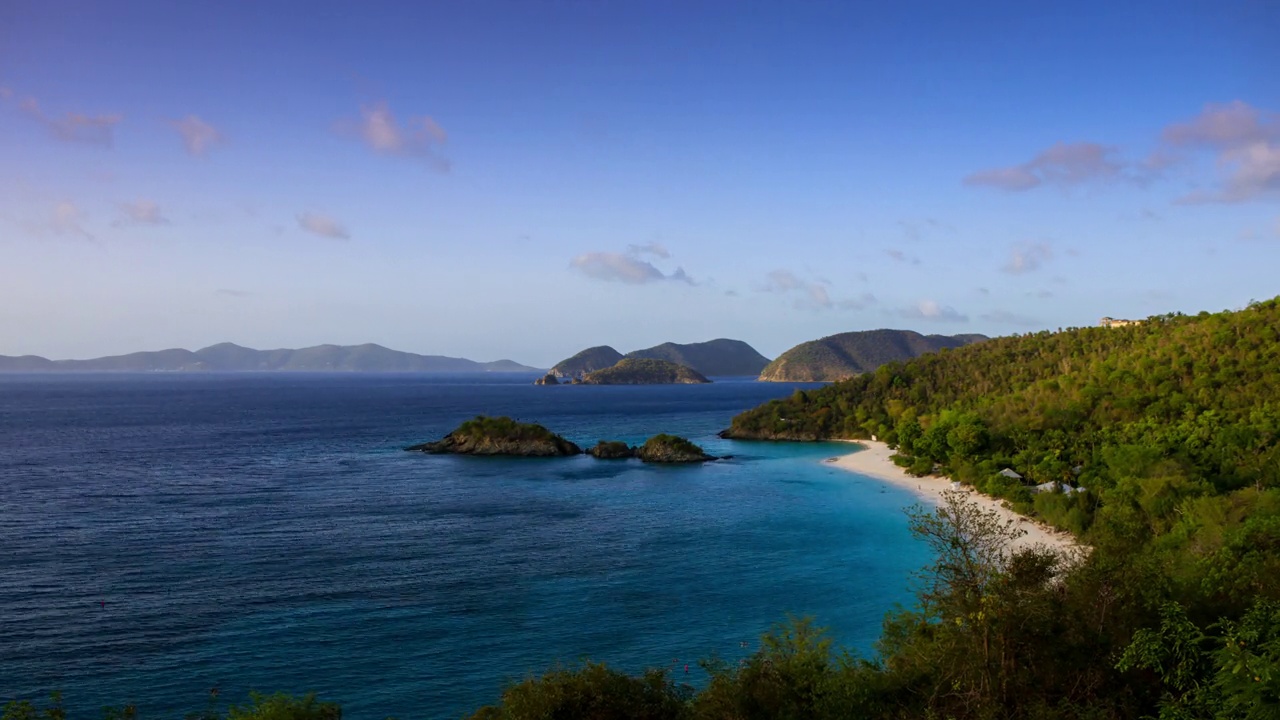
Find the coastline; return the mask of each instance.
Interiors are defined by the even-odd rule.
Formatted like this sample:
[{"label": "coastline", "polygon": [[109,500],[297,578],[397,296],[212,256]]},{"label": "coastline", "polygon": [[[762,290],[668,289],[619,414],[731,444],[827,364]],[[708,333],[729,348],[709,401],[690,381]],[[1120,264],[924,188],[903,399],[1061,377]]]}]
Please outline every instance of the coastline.
[{"label": "coastline", "polygon": [[[860,446],[861,450],[832,459],[827,463],[844,470],[868,476],[911,491],[924,501],[933,505],[941,504],[943,492],[951,489],[951,478],[939,476],[913,477],[890,459],[894,452],[884,442],[859,440],[853,442]],[[1041,545],[1064,555],[1072,554],[1082,548],[1070,533],[1056,529],[1015,512],[1005,506],[1003,501],[983,494],[968,486],[963,490],[969,499],[983,509],[996,512],[1002,520],[1013,520],[1025,534],[1010,544],[1010,551]]]}]

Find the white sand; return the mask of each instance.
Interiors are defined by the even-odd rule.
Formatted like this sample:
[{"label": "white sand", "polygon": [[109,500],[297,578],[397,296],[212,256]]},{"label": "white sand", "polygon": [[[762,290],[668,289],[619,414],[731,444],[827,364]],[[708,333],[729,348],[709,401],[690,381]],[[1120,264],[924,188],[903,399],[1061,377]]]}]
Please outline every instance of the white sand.
[{"label": "white sand", "polygon": [[[908,489],[928,503],[936,505],[942,503],[942,493],[951,489],[951,479],[939,476],[913,477],[889,458],[896,452],[882,442],[870,441],[856,441],[864,449],[833,459],[831,465]],[[1011,549],[1042,545],[1066,555],[1073,555],[1082,548],[1070,533],[1056,529],[1021,515],[1006,507],[1003,501],[980,493],[968,486],[964,486],[968,499],[985,509],[995,511],[1003,520],[1015,520],[1017,527],[1025,531],[1024,535],[1011,543]]]}]

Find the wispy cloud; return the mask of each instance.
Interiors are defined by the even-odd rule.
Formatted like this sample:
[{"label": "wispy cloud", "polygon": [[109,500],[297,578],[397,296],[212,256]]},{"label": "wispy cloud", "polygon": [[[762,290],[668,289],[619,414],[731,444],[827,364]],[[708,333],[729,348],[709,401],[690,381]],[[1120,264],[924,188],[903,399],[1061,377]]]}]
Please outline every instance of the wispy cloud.
[{"label": "wispy cloud", "polygon": [[125,225],[159,225],[168,224],[169,220],[164,216],[158,204],[150,200],[140,199],[136,201],[124,203],[119,206],[124,216],[114,224],[118,226]]},{"label": "wispy cloud", "polygon": [[860,310],[865,309],[879,302],[874,294],[867,292],[853,298],[841,300],[836,303],[836,307],[842,310]]},{"label": "wispy cloud", "polygon": [[670,253],[666,247],[660,243],[656,242],[651,242],[644,245],[632,244],[628,246],[628,252],[634,256],[650,255],[657,258],[666,259],[670,258]]},{"label": "wispy cloud", "polygon": [[619,282],[627,284],[644,284],[653,282],[674,281],[694,285],[698,284],[680,268],[669,274],[664,273],[651,263],[638,257],[634,254],[610,252],[588,252],[573,258],[569,264],[572,268],[593,279],[609,282]]},{"label": "wispy cloud", "polygon": [[896,313],[903,318],[936,322],[964,323],[969,321],[968,316],[961,313],[949,306],[944,306],[933,300],[925,299],[912,306],[899,309]]},{"label": "wispy cloud", "polygon": [[806,279],[789,270],[777,269],[768,274],[764,283],[755,288],[760,292],[775,293],[787,295],[793,298],[794,305],[797,309],[818,310],[838,309],[843,310],[860,310],[876,303],[877,299],[872,293],[864,293],[854,298],[833,299],[830,291],[831,281],[825,278]]},{"label": "wispy cloud", "polygon": [[1204,150],[1214,153],[1221,177],[1216,188],[1192,192],[1177,199],[1178,204],[1221,203],[1237,203],[1280,192],[1280,114],[1262,111],[1238,100],[1227,104],[1209,104],[1192,120],[1167,126],[1161,136],[1171,146],[1188,150]]},{"label": "wispy cloud", "polygon": [[337,126],[341,133],[354,135],[373,151],[383,155],[419,159],[435,169],[444,172],[450,170],[450,162],[439,154],[439,147],[447,142],[447,132],[430,116],[412,117],[401,123],[394,115],[385,101],[361,107],[361,118],[357,121],[343,121]]},{"label": "wispy cloud", "polygon": [[70,201],[61,201],[55,205],[48,227],[56,235],[76,237],[84,239],[93,240],[94,236],[84,228],[85,215],[79,207]]},{"label": "wispy cloud", "polygon": [[350,234],[341,222],[329,216],[316,213],[307,212],[298,216],[297,220],[300,228],[308,232],[324,237],[335,239],[350,239]]},{"label": "wispy cloud", "polygon": [[0,100],[7,100],[11,98],[14,94],[12,89],[6,86],[0,86]]},{"label": "wispy cloud", "polygon": [[903,219],[897,222],[907,240],[917,242],[922,240],[932,233],[940,231],[954,234],[955,229],[952,225],[932,217],[916,220]]},{"label": "wispy cloud", "polygon": [[1038,326],[1042,324],[1041,321],[1033,317],[1028,316],[1003,310],[996,310],[981,315],[980,319],[986,322],[1009,325],[1022,326]]},{"label": "wispy cloud", "polygon": [[796,294],[800,297],[795,301],[797,307],[808,307],[818,309],[830,309],[834,306],[827,288],[827,283],[821,280],[809,281],[801,278],[791,271],[783,269],[777,269],[769,273],[766,281],[759,289],[764,292],[772,292],[788,294]]},{"label": "wispy cloud", "polygon": [[1009,274],[1023,274],[1033,272],[1039,269],[1053,257],[1052,247],[1048,243],[1038,242],[1036,243],[1019,243],[1012,248],[1007,263],[1002,267],[1002,271]]},{"label": "wispy cloud", "polygon": [[885,250],[886,255],[895,261],[900,263],[914,265],[919,265],[921,262],[919,258],[915,256],[896,249]]},{"label": "wispy cloud", "polygon": [[1058,143],[1040,153],[1029,161],[1014,166],[993,168],[976,172],[964,178],[964,184],[972,186],[986,186],[1013,192],[1029,190],[1043,185],[1070,187],[1092,182],[1112,180],[1121,176],[1125,166],[1118,156],[1118,151],[1115,147],[1089,142],[1074,143]]},{"label": "wispy cloud", "polygon": [[198,157],[202,156],[213,146],[225,141],[225,136],[215,127],[195,115],[189,115],[183,119],[167,121],[168,125],[177,131],[181,138],[188,153]]},{"label": "wispy cloud", "polygon": [[27,97],[20,101],[18,106],[21,111],[44,126],[56,139],[67,142],[97,145],[107,147],[112,146],[114,139],[114,128],[122,121],[123,116],[119,114],[108,114],[92,116],[79,113],[67,112],[61,117],[53,117],[44,112],[35,98]]}]

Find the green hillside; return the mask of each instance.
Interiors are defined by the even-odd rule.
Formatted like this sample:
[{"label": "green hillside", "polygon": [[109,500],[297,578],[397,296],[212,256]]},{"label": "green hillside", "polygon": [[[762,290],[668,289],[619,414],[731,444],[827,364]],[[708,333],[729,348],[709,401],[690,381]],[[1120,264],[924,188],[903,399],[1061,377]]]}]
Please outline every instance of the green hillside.
[{"label": "green hillside", "polygon": [[628,353],[626,357],[664,360],[691,368],[706,376],[757,376],[770,361],[746,342],[729,339],[717,339],[700,343],[680,344],[668,342],[649,348]]},{"label": "green hillside", "polygon": [[607,385],[630,384],[698,384],[712,382],[693,369],[663,360],[632,358],[624,358],[611,367],[589,373],[581,378],[581,384]]},{"label": "green hillside", "polygon": [[561,378],[575,378],[594,371],[610,367],[625,357],[611,346],[597,346],[583,350],[553,366],[549,373]]},{"label": "green hillside", "polygon": [[760,373],[759,379],[763,381],[790,382],[812,382],[841,380],[874,370],[885,363],[909,359],[946,348],[955,348],[986,339],[983,335],[929,336],[906,330],[881,329],[877,330],[842,333],[803,343],[792,348],[767,365]]},{"label": "green hillside", "polygon": [[1194,479],[1222,492],[1250,485],[1269,486],[1280,478],[1275,445],[1280,426],[1280,312],[1276,300],[1231,313],[1153,317],[1141,325],[1124,328],[1088,328],[1003,338],[880,367],[876,372],[768,404],[734,417],[728,436],[742,438],[799,439],[878,437],[901,445],[903,453],[942,464],[966,477],[977,472],[974,463],[1008,465],[1031,480],[1078,482],[1085,485],[1113,485],[1122,473],[1112,467],[1121,448],[1140,446],[1145,454],[1200,472]]}]

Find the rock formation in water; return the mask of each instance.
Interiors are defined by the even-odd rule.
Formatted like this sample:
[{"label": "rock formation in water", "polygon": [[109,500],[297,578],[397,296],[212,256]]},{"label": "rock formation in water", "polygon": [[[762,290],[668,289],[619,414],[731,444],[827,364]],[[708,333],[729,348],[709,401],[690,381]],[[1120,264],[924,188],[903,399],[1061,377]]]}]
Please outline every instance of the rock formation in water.
[{"label": "rock formation in water", "polygon": [[455,454],[505,456],[542,457],[571,456],[581,454],[582,450],[575,444],[537,424],[519,423],[508,417],[478,416],[463,423],[441,440],[409,447],[405,450],[437,454]]}]

